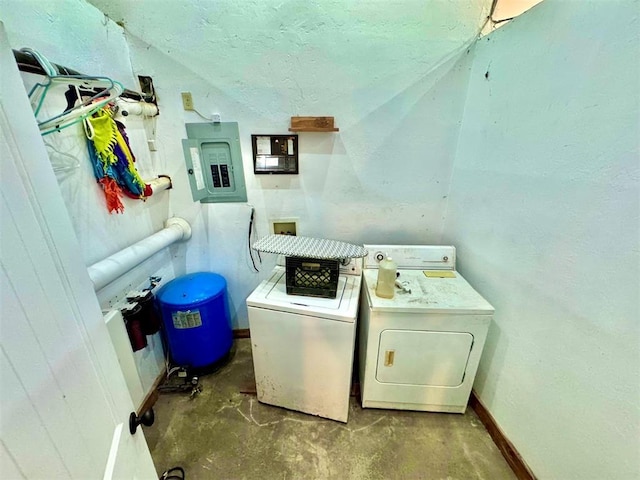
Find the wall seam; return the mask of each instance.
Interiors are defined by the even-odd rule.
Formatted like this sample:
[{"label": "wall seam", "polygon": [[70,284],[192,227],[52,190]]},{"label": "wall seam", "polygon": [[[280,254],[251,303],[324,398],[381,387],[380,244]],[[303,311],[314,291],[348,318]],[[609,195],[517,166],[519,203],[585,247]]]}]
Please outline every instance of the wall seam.
[{"label": "wall seam", "polygon": [[470,63],[470,72],[467,81],[466,90],[464,94],[465,100],[464,98],[463,106],[453,157],[453,161],[451,167],[445,204],[442,215],[440,225],[440,231],[438,237],[439,243],[442,243],[446,225],[449,208],[452,185],[454,178],[458,155],[459,145],[462,130],[465,123],[466,114],[471,81],[471,74],[473,73],[475,61],[475,53],[480,37],[478,36],[467,48],[468,54],[472,56]]}]

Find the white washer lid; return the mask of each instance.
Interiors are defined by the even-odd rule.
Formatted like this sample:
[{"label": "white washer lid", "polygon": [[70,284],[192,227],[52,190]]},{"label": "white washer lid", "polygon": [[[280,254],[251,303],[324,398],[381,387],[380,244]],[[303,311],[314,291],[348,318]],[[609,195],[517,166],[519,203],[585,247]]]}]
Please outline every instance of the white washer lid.
[{"label": "white washer lid", "polygon": [[345,322],[354,323],[357,314],[361,281],[361,277],[354,275],[340,275],[338,281],[338,290],[336,298],[331,299],[298,295],[286,295],[286,284],[285,267],[276,266],[269,279],[262,282],[251,294],[247,299],[247,306],[307,315],[327,319]]},{"label": "white washer lid", "polygon": [[364,269],[363,274],[365,279],[363,288],[366,288],[370,307],[375,311],[384,311],[418,313],[475,314],[492,314],[494,309],[457,271],[453,271],[455,278],[429,278],[425,276],[422,270],[399,270],[400,274],[398,280],[402,283],[407,282],[407,287],[411,289],[411,293],[406,293],[397,288],[393,299],[387,299],[376,296],[375,291],[378,269]]}]

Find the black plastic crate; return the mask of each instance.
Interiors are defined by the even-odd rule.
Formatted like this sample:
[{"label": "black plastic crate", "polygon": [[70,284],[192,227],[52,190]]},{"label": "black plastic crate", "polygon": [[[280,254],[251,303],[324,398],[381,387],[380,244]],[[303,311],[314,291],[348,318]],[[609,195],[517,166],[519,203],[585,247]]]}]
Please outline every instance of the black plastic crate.
[{"label": "black plastic crate", "polygon": [[338,280],[339,276],[339,260],[334,260],[320,259],[297,257],[286,257],[286,290],[288,295],[300,295],[327,298],[335,298],[337,293]]}]

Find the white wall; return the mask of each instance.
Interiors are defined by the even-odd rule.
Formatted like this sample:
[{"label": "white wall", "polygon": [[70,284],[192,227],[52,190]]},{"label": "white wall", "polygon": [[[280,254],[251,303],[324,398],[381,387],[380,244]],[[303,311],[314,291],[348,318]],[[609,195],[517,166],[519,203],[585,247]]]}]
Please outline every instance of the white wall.
[{"label": "white wall", "polygon": [[[128,88],[139,90],[137,80],[133,75],[126,41],[121,28],[90,5],[76,0],[52,1],[4,1],[3,17],[12,48],[31,47],[41,52],[51,61],[88,74],[108,76],[123,83]],[[43,137],[56,169],[61,190],[79,238],[85,263],[89,265],[161,229],[168,212],[168,195],[159,195],[145,203],[125,199],[125,215],[110,215],[105,208],[103,195],[95,180],[87,154],[87,148],[82,128],[79,124],[66,130]],[[147,148],[143,120],[139,117],[129,117],[124,121],[137,159],[136,165],[144,179],[150,179],[163,172],[165,165],[156,165],[157,159],[152,158]],[[48,94],[44,107],[52,114],[60,113],[66,102],[59,103],[67,85],[62,85]],[[27,83],[39,77],[34,75],[24,75]],[[77,168],[57,168],[72,166],[75,162],[64,154],[75,157]]]},{"label": "white wall", "polygon": [[[270,234],[269,219],[297,217],[299,234],[354,242],[427,243],[437,241],[461,115],[470,59],[463,47],[474,37],[487,14],[490,1],[458,2],[425,2],[413,0],[386,2],[344,2],[206,1],[186,3],[145,1],[135,3],[91,0],[117,21],[123,21],[135,71],[153,76],[158,91],[161,113],[158,123],[158,137],[163,158],[182,159],[181,138],[185,138],[184,123],[202,121],[196,114],[182,111],[180,91],[192,91],[196,108],[205,115],[220,111],[223,121],[238,121],[250,204],[255,206],[258,235]],[[172,173],[176,187],[172,195],[172,210],[186,217],[196,227],[187,255],[187,269],[210,269],[227,277],[236,327],[247,328],[245,298],[274,265],[275,257],[266,254],[260,275],[253,272],[248,254],[247,233],[251,207],[244,205],[205,205],[199,210],[192,202],[183,165]],[[250,136],[255,133],[286,133],[292,115],[333,115],[340,130],[337,134],[300,133],[300,174],[296,176],[253,176]]]},{"label": "white wall", "polygon": [[[85,1],[4,1],[3,15],[12,48],[35,47],[52,61],[89,74],[109,76],[137,90],[135,73],[153,76],[158,93],[161,116],[150,120],[130,117],[125,120],[140,174],[149,179],[161,174],[171,175],[175,188],[143,203],[125,199],[124,215],[108,215],[100,188],[95,184],[81,126],[44,137],[81,247],[78,259],[89,265],[161,229],[164,220],[173,215],[184,217],[193,225],[193,238],[185,245],[176,245],[158,254],[98,293],[102,307],[108,306],[130,289],[140,286],[151,275],[161,275],[165,281],[186,272],[207,270],[221,273],[228,280],[233,327],[248,328],[245,298],[274,265],[275,257],[266,255],[259,275],[252,270],[247,239],[250,205],[201,205],[191,200],[181,145],[185,122],[202,121],[194,114],[181,111],[180,91],[193,91],[196,107],[207,115],[215,109],[227,120],[239,122],[250,204],[256,205],[258,235],[269,234],[269,218],[298,217],[300,233],[358,242],[430,243],[437,239],[464,99],[458,93],[465,88],[471,60],[464,47],[475,35],[487,13],[489,0],[427,6],[414,0],[344,6],[342,2],[283,4],[264,2],[136,3],[94,2],[126,26],[126,31]],[[335,115],[340,134],[301,134],[300,176],[253,177],[250,133],[287,133],[290,116],[295,115]],[[159,371],[157,338],[150,347],[135,353],[142,382],[147,389]],[[49,94],[45,110],[52,113],[61,111],[60,89]],[[158,152],[148,152],[146,138],[155,138]],[[120,18],[111,9],[118,7],[124,12]]]},{"label": "white wall", "polygon": [[497,309],[475,385],[477,393],[539,478],[570,479],[639,478],[640,426],[639,164],[639,2],[571,2],[548,0],[477,43],[442,239],[458,246],[459,269]]}]

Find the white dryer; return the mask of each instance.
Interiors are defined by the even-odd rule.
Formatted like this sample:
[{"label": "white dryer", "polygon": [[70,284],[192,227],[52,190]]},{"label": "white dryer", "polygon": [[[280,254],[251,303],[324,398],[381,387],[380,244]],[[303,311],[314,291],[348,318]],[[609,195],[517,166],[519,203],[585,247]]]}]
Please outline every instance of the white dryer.
[{"label": "white dryer", "polygon": [[[494,309],[455,269],[455,248],[451,246],[411,246],[365,245],[369,253],[364,263],[360,313],[359,348],[359,369],[363,407],[461,413],[465,411]],[[375,295],[378,262],[388,256],[398,264],[399,281],[405,288],[397,288],[393,299],[380,298]]]},{"label": "white dryer", "polygon": [[348,265],[341,266],[336,298],[321,298],[286,294],[285,266],[276,266],[270,277],[259,285],[247,299],[252,349],[258,400],[264,403],[344,422],[347,422],[356,329],[356,323],[361,285],[362,259],[352,259]]}]

